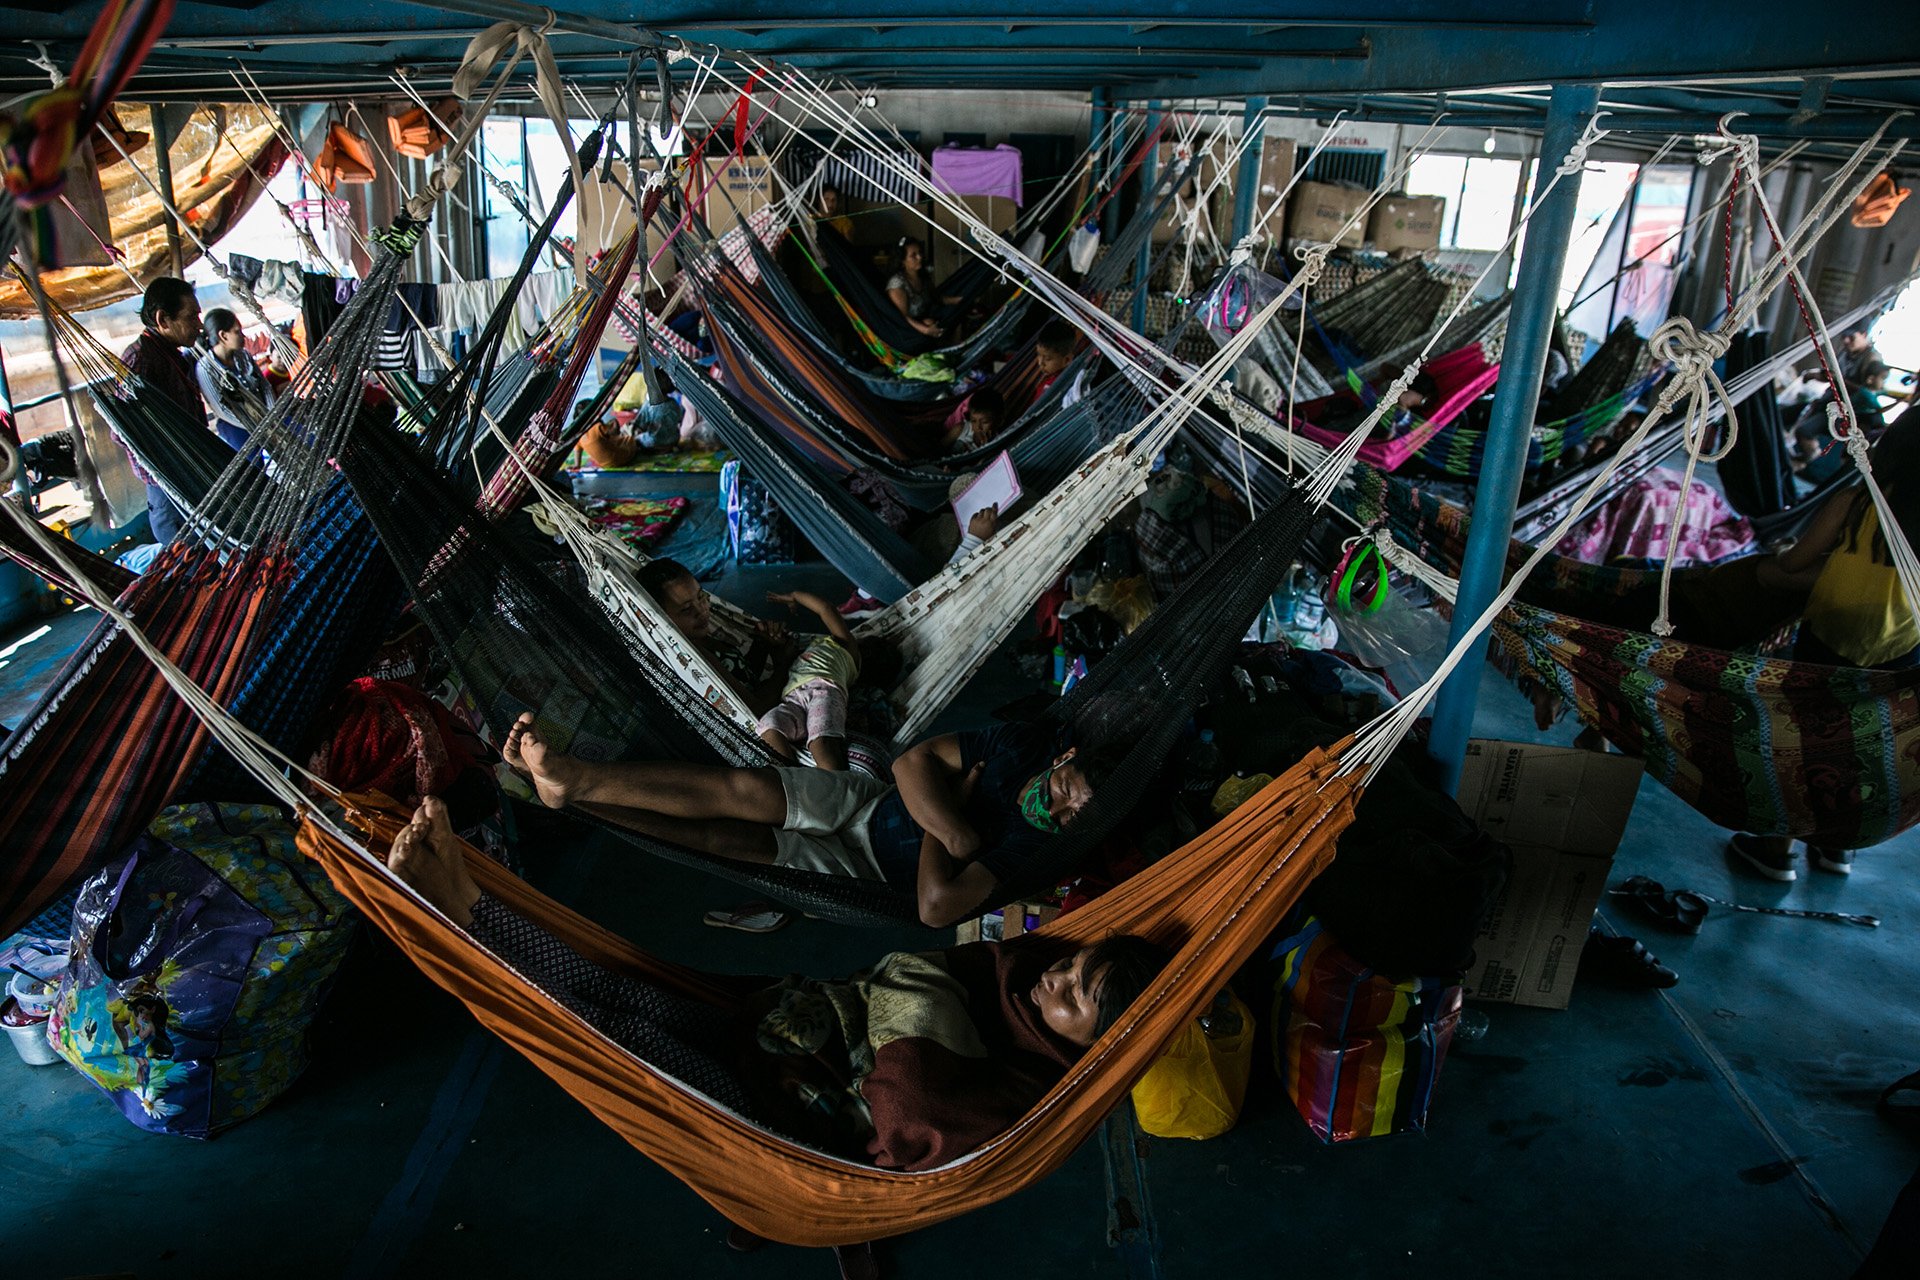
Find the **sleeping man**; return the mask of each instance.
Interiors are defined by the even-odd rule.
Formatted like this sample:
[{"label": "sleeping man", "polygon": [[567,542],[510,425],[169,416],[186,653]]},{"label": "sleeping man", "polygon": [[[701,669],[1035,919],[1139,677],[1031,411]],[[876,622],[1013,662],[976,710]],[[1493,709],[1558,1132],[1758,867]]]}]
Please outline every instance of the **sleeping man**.
[{"label": "sleeping man", "polygon": [[529,775],[543,803],[557,809],[577,804],[625,827],[722,858],[885,882],[914,892],[921,922],[939,928],[967,919],[988,905],[998,885],[1018,879],[1048,851],[1048,843],[1080,813],[1107,772],[1105,762],[1055,747],[1040,731],[1020,724],[936,737],[912,746],[894,762],[894,785],[861,773],[801,768],[739,768],[671,762],[593,762],[555,752],[540,738],[531,714],[523,714],[510,731],[503,753],[509,765]]},{"label": "sleeping man", "polygon": [[921,954],[895,953],[843,982],[792,977],[716,1005],[601,967],[475,885],[442,803],[429,797],[393,844],[388,863],[397,875],[470,935],[592,1026],[655,1067],[745,1118],[830,1153],[906,1171],[939,1167],[992,1139],[1029,1111],[1140,995],[1169,958],[1161,947],[1123,934],[1080,949],[1039,934]]}]

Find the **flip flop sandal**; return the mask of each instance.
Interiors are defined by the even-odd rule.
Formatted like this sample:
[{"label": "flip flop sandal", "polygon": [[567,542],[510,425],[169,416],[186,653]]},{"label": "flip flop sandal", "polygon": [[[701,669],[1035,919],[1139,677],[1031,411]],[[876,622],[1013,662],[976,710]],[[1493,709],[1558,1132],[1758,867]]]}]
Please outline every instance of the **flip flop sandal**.
[{"label": "flip flop sandal", "polygon": [[1908,1127],[1920,1127],[1920,1071],[1916,1071],[1887,1086],[1880,1096],[1879,1105],[1881,1112],[1891,1120]]},{"label": "flip flop sandal", "polygon": [[834,1247],[834,1252],[843,1280],[877,1280],[881,1274],[879,1264],[871,1242]]},{"label": "flip flop sandal", "polygon": [[1650,920],[1674,931],[1694,935],[1699,933],[1707,917],[1709,908],[1705,897],[1688,890],[1667,890],[1661,883],[1643,875],[1635,875],[1611,891],[1612,895],[1626,899],[1628,905]]},{"label": "flip flop sandal", "polygon": [[710,911],[704,916],[704,923],[712,927],[727,928],[755,934],[770,933],[783,927],[791,920],[791,915],[773,903],[762,901],[755,901],[730,910],[723,909]]}]

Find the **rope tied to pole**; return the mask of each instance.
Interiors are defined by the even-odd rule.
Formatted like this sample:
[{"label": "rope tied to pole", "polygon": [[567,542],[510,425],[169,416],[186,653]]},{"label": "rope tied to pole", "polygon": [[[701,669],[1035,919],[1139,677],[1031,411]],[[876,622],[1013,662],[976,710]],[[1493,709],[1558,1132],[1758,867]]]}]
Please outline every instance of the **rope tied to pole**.
[{"label": "rope tied to pole", "polygon": [[1599,111],[1589,118],[1580,137],[1573,143],[1564,159],[1554,170],[1557,177],[1571,177],[1581,173],[1584,169],[1590,148],[1606,137],[1609,131],[1599,126],[1600,119],[1611,113],[1604,111]]}]

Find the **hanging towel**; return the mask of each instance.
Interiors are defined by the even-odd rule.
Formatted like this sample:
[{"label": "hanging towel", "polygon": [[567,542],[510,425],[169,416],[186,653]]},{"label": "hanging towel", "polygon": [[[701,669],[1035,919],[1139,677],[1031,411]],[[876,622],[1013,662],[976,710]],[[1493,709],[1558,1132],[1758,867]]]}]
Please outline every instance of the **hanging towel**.
[{"label": "hanging towel", "polygon": [[956,196],[984,196],[1011,199],[1017,207],[1023,203],[1022,155],[1018,149],[1005,143],[992,148],[944,146],[932,152],[931,165],[935,184]]}]

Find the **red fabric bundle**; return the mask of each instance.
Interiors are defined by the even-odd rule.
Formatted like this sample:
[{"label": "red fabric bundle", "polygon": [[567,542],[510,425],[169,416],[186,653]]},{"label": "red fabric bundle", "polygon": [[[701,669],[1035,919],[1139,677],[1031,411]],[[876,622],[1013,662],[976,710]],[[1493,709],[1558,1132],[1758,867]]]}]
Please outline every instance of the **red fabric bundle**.
[{"label": "red fabric bundle", "polygon": [[363,677],[350,681],[340,701],[338,719],[332,738],[319,745],[309,768],[343,790],[358,792],[379,791],[410,808],[427,795],[446,795],[465,772],[478,764],[451,715],[442,706],[409,685]]}]

